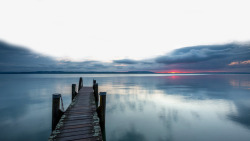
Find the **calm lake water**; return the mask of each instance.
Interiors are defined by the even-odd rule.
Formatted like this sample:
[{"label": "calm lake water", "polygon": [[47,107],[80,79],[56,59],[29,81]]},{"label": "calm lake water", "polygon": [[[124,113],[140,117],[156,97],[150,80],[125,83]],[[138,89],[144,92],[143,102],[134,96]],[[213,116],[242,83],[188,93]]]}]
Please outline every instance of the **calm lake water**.
[{"label": "calm lake water", "polygon": [[127,74],[96,74],[92,75],[84,74],[7,74],[1,74],[0,77],[0,141],[43,141],[48,139],[51,131],[51,117],[52,93],[62,93],[65,109],[71,101],[71,83],[78,83],[79,77],[83,77],[85,86],[91,86],[94,77],[99,85],[99,91],[107,91],[106,124],[106,135],[107,141],[209,141],[250,141],[250,75],[181,75],[157,74],[143,74],[139,75]]}]

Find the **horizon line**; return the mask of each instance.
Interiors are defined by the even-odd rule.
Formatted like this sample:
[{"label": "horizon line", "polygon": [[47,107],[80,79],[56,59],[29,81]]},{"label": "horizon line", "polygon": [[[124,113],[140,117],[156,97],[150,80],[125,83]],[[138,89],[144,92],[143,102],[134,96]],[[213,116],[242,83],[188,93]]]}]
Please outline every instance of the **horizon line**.
[{"label": "horizon line", "polygon": [[0,72],[0,74],[250,74],[250,72],[234,72],[218,71],[212,71],[194,72],[162,72],[144,71],[125,71],[121,72],[115,71],[106,71],[102,72],[94,71],[25,71],[15,72],[9,71],[7,72]]}]

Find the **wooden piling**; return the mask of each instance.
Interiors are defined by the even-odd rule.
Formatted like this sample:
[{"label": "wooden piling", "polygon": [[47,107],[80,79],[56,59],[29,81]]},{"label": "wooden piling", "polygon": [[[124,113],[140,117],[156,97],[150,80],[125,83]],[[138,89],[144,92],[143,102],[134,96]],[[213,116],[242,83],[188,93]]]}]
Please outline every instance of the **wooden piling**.
[{"label": "wooden piling", "polygon": [[96,80],[93,79],[93,90],[94,88],[95,83],[96,85]]},{"label": "wooden piling", "polygon": [[99,96],[100,94],[100,106],[98,108],[98,115],[100,119],[100,124],[102,129],[106,128],[105,127],[105,118],[106,104],[106,92],[100,92]]},{"label": "wooden piling", "polygon": [[61,94],[53,94],[52,99],[52,131],[54,130],[62,115],[63,115],[63,111],[60,110],[60,102]]},{"label": "wooden piling", "polygon": [[81,76],[79,80],[78,91],[83,87],[83,80]]},{"label": "wooden piling", "polygon": [[94,87],[94,93],[96,105],[98,106],[99,97],[98,96],[98,83],[95,83],[93,87]]},{"label": "wooden piling", "polygon": [[72,84],[72,102],[75,97],[77,93],[76,90],[76,84]]}]

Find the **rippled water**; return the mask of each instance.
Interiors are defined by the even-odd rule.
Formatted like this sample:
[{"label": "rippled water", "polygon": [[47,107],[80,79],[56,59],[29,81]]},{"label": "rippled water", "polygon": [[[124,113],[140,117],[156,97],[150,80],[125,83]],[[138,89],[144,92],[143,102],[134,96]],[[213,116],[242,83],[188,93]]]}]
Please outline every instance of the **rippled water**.
[{"label": "rippled water", "polygon": [[223,140],[232,141],[238,140],[245,141],[250,141],[250,75],[245,75],[241,74],[235,75],[180,75],[158,74],[143,74],[139,75],[125,74],[97,74],[91,75],[83,74],[21,74],[16,75],[0,75],[0,87],[1,91],[0,96],[0,141],[7,141],[24,140],[41,141],[46,140],[50,134],[51,126],[51,99],[53,93],[61,93],[66,107],[69,105],[71,98],[71,83],[77,83],[80,76],[84,77],[84,85],[91,85],[94,77],[99,84],[99,91],[107,91],[106,128],[106,137],[107,141],[128,141],[138,140],[151,141],[156,140],[163,141],[219,141]]}]

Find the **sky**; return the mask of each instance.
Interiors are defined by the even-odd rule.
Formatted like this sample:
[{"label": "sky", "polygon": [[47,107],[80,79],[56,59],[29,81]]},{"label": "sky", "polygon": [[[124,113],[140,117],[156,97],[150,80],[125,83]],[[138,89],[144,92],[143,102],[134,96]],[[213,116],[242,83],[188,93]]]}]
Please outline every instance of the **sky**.
[{"label": "sky", "polygon": [[250,72],[250,43],[241,44],[237,43],[233,43],[222,45],[209,45],[186,47],[178,49],[166,54],[152,58],[139,60],[129,59],[122,59],[112,60],[112,62],[94,61],[80,61],[58,60],[53,57],[40,54],[23,47],[14,45],[4,42],[0,41],[0,72],[19,72],[42,71],[62,71],[85,72],[95,71],[96,72],[115,72],[138,71],[148,71],[162,73],[185,73],[220,72]]},{"label": "sky", "polygon": [[[92,71],[96,68],[100,68],[105,71],[134,71],[175,72],[224,71],[242,71],[249,72],[249,49],[250,25],[249,10],[250,0],[244,0],[163,0],[143,0],[109,1],[55,0],[4,0],[0,2],[0,39],[2,59],[0,61],[0,71],[26,71],[43,70]],[[11,57],[3,53],[6,51],[12,52]],[[36,63],[30,57],[33,55],[37,57]],[[86,66],[80,68],[76,66],[83,64]],[[24,52],[30,55],[25,57]]]}]

